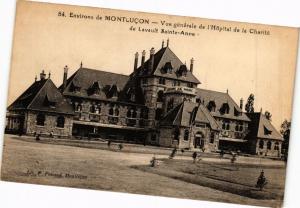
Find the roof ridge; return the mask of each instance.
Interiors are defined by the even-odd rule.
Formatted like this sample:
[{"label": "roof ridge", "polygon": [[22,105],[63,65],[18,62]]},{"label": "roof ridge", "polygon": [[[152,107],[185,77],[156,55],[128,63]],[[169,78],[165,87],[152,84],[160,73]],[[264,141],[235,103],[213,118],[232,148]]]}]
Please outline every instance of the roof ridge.
[{"label": "roof ridge", "polygon": [[46,80],[42,86],[37,92],[27,107],[27,109],[29,109],[34,100],[38,97],[37,96],[45,86],[48,81],[49,83],[50,78],[46,79]]},{"label": "roof ridge", "polygon": [[83,70],[89,70],[94,71],[107,73],[119,75],[129,77],[129,75],[122,74],[114,72],[107,71],[95,69],[87,68],[80,68],[76,71]]}]

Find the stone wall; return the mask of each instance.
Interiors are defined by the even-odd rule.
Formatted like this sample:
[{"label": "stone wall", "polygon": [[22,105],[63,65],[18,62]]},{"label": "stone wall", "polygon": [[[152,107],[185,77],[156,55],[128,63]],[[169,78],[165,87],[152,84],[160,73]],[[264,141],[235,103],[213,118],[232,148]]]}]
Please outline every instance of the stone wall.
[{"label": "stone wall", "polygon": [[72,132],[72,127],[73,123],[72,116],[68,115],[63,115],[65,119],[64,128],[57,127],[57,119],[58,115],[47,113],[45,113],[45,121],[44,126],[38,126],[36,120],[38,112],[28,112],[26,116],[26,121],[25,119],[26,125],[26,134],[34,135],[32,134],[36,134],[34,133],[44,135],[49,137],[51,132],[54,136],[63,137],[67,137],[71,136]]},{"label": "stone wall", "polygon": [[[281,155],[281,151],[282,141],[277,140],[265,139],[257,138],[256,143],[256,147],[255,145],[256,150],[256,154],[258,155],[265,156],[276,157],[280,157]],[[269,147],[268,143],[271,144]],[[262,144],[263,144],[263,146],[259,145]]]},{"label": "stone wall", "polygon": [[174,134],[174,129],[171,127],[162,127],[161,129],[160,127],[159,142],[159,146],[166,147],[172,147],[174,146],[173,142]]}]

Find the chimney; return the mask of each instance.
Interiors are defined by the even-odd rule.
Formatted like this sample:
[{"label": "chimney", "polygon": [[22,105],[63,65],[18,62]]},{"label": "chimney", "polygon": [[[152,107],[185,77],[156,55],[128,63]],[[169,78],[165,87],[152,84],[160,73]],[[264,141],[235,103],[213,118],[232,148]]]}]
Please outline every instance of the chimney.
[{"label": "chimney", "polygon": [[63,90],[66,88],[67,82],[68,66],[66,65],[64,68],[63,84]]},{"label": "chimney", "polygon": [[240,109],[244,110],[243,109],[243,98],[241,98],[240,101]]},{"label": "chimney", "polygon": [[134,67],[134,71],[136,71],[138,66],[138,57],[139,55],[137,51],[135,54]]},{"label": "chimney", "polygon": [[51,76],[51,72],[49,71],[48,76],[49,80]]},{"label": "chimney", "polygon": [[167,40],[167,47],[169,47],[169,37]]},{"label": "chimney", "polygon": [[190,61],[190,72],[193,73],[194,59],[193,57]]},{"label": "chimney", "polygon": [[154,57],[155,49],[152,47],[150,51],[150,56],[148,68],[148,73],[151,73],[153,71],[154,63]]},{"label": "chimney", "polygon": [[46,77],[46,75],[43,69],[42,72],[40,74],[40,80],[44,80]]},{"label": "chimney", "polygon": [[141,66],[143,66],[145,62],[145,58],[146,52],[147,51],[143,50],[142,53]]},{"label": "chimney", "polygon": [[162,48],[164,48],[164,39],[162,42]]},{"label": "chimney", "polygon": [[35,83],[37,80],[37,76],[35,76]]},{"label": "chimney", "polygon": [[229,91],[227,87],[226,93],[229,94]]},{"label": "chimney", "polygon": [[81,60],[80,67],[81,69],[83,66],[83,64]]}]

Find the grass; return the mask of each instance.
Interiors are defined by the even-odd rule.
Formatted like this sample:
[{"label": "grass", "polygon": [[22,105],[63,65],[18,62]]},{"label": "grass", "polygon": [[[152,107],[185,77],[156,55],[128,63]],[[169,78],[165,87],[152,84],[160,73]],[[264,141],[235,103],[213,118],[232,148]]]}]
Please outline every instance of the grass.
[{"label": "grass", "polygon": [[[222,191],[240,195],[254,199],[279,200],[279,201],[283,200],[285,173],[285,168],[281,167],[268,166],[264,165],[259,166],[248,164],[231,164],[227,162],[214,164],[203,161],[200,161],[193,165],[191,161],[179,160],[171,160],[163,159],[161,165],[155,169],[148,166],[134,166],[134,168],[147,172],[149,172],[175,179],[211,188]],[[264,169],[265,175],[268,180],[268,184],[262,192],[255,187],[256,181],[262,169]]]},{"label": "grass", "polygon": [[[167,160],[170,150],[156,147],[141,147],[147,154],[135,152],[138,146],[124,146],[124,152],[116,151],[114,145],[109,152],[106,145],[90,142],[80,142],[76,141],[69,146],[67,141],[45,141],[37,142],[30,138],[5,135],[1,173],[1,180],[38,184],[54,185],[81,188],[123,192],[139,194],[153,195],[182,198],[244,204],[276,207],[281,205],[282,201],[285,172],[284,166],[264,165],[260,167],[247,163],[242,163],[232,167],[228,159],[224,159],[219,162],[210,162],[202,161],[194,165],[188,152],[185,156],[178,156],[171,160]],[[254,189],[254,185],[259,174],[260,168],[264,168],[269,183],[263,192],[258,192],[259,196],[255,196],[255,191],[250,195],[242,191]],[[149,161],[156,150],[161,153],[157,155],[163,163],[157,168],[149,168]],[[243,159],[238,157],[238,161]]]}]

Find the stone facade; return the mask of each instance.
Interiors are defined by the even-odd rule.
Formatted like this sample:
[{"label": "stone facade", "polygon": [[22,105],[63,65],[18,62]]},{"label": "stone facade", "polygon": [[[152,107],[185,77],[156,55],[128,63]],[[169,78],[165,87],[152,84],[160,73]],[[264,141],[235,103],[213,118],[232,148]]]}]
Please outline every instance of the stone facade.
[{"label": "stone facade", "polygon": [[[263,154],[269,156],[276,156],[281,149],[281,137],[277,135],[271,135],[263,140],[267,144],[259,145],[260,140],[257,134],[250,135],[249,131],[254,132],[256,127],[247,128],[253,122],[242,109],[242,99],[239,107],[227,93],[219,92],[197,88],[200,81],[193,75],[194,59],[191,59],[189,70],[171,50],[167,43],[167,47],[162,47],[157,53],[151,47],[149,60],[145,60],[145,50],[142,54],[141,64],[138,68],[138,52],[135,55],[133,72],[128,76],[97,70],[80,67],[73,75],[68,78],[68,66],[64,67],[63,85],[58,88],[54,85],[50,78],[46,79],[46,75],[42,71],[39,81],[35,80],[32,86],[27,90],[8,108],[10,115],[7,116],[6,129],[13,132],[21,131],[30,135],[39,134],[47,136],[88,138],[93,137],[112,140],[122,140],[131,142],[188,149],[196,149],[209,152],[217,151],[221,149],[237,149],[254,154]],[[276,133],[271,124],[265,122],[266,128]]]},{"label": "stone facade", "polygon": [[[27,112],[25,118],[25,122],[26,134],[33,135],[38,134],[46,136],[50,136],[51,134],[56,137],[70,137],[71,135],[72,130],[73,120],[72,116],[64,115],[57,115],[53,114],[38,112]],[[37,116],[38,114],[42,114],[46,116],[45,117],[44,125],[38,125],[37,120]],[[62,116],[64,119],[64,123],[63,127],[58,127],[57,124],[57,117]]]}]

